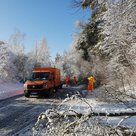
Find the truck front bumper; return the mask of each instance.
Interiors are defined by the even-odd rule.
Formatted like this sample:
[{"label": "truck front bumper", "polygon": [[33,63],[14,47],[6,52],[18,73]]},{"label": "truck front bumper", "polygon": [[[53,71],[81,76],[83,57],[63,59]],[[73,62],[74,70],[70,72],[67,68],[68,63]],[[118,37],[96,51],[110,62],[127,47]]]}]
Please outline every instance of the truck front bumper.
[{"label": "truck front bumper", "polygon": [[45,94],[49,94],[50,92],[50,90],[48,89],[41,89],[31,90],[28,89],[24,90],[25,95],[26,94],[33,95]]}]

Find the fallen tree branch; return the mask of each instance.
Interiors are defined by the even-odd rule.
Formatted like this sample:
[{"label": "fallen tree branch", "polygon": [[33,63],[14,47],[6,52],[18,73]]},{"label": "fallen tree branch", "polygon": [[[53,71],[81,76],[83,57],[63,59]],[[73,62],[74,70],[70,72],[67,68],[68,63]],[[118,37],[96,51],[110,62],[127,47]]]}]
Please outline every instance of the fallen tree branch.
[{"label": "fallen tree branch", "polygon": [[[88,117],[97,116],[105,116],[112,117],[125,116],[136,116],[136,112],[125,112],[115,113],[117,112],[113,113],[99,112],[100,113],[96,112],[93,112],[87,115]],[[80,113],[76,113],[76,115],[79,119],[80,118],[83,116],[85,116],[85,114]],[[75,114],[68,114],[66,115],[65,116],[71,117],[75,116]],[[63,114],[62,117],[64,116]]]}]

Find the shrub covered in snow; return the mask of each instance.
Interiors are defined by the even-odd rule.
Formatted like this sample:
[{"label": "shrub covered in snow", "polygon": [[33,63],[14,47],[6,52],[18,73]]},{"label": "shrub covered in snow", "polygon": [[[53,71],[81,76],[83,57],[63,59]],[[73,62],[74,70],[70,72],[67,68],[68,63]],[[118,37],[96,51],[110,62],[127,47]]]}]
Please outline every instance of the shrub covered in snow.
[{"label": "shrub covered in snow", "polygon": [[[49,109],[44,112],[42,112],[39,116],[35,125],[33,128],[33,136],[53,136],[57,135],[62,136],[80,136],[84,135],[91,136],[97,135],[102,136],[108,136],[113,135],[117,136],[117,135],[121,136],[126,135],[131,135],[129,134],[135,135],[135,131],[133,131],[136,127],[131,127],[132,130],[131,132],[127,126],[120,125],[127,119],[129,119],[127,117],[123,117],[123,118],[117,120],[116,123],[114,121],[110,122],[110,118],[108,117],[110,113],[107,112],[106,116],[101,116],[100,114],[102,113],[98,113],[95,115],[93,110],[94,110],[90,103],[88,103],[87,99],[82,98],[81,95],[77,94],[65,99],[57,108],[53,109]],[[85,108],[81,108],[82,106],[80,105],[84,104]]]}]

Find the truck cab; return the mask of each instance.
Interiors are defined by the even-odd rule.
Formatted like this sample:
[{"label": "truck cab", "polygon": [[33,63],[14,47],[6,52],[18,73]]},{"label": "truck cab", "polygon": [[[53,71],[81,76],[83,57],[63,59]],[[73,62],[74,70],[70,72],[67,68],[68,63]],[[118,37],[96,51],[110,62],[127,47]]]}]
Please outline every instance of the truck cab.
[{"label": "truck cab", "polygon": [[28,97],[32,94],[32,95],[37,94],[45,94],[49,95],[53,92],[57,91],[58,88],[62,88],[62,84],[60,78],[61,78],[60,74],[60,70],[56,68],[48,67],[50,68],[37,68],[33,69],[32,73],[29,79],[25,82],[24,87],[24,94],[27,98]]}]

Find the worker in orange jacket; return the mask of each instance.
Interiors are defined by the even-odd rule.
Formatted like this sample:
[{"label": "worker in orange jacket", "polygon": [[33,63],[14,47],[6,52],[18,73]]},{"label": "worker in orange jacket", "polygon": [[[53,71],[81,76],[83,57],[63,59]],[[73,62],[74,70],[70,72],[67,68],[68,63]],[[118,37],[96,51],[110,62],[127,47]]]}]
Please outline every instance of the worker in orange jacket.
[{"label": "worker in orange jacket", "polygon": [[89,76],[91,77],[88,77],[89,82],[88,85],[88,91],[93,91],[94,89],[94,83],[95,81],[93,76]]},{"label": "worker in orange jacket", "polygon": [[67,74],[65,79],[66,87],[68,87],[69,81],[70,79],[68,75]]},{"label": "worker in orange jacket", "polygon": [[77,81],[75,75],[73,78],[73,82],[76,87]]}]

